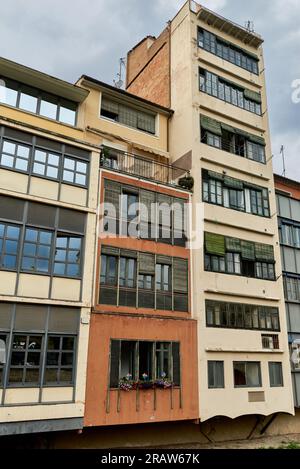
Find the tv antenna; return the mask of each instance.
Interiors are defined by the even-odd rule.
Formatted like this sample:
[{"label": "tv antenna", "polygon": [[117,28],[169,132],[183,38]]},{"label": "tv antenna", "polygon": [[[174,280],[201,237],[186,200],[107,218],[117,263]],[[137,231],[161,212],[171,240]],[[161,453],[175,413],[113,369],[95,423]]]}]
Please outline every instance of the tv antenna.
[{"label": "tv antenna", "polygon": [[113,80],[115,87],[121,89],[124,83],[123,79],[122,78],[122,73],[123,67],[126,68],[126,58],[124,57],[119,59],[119,73],[117,73],[117,80]]},{"label": "tv antenna", "polygon": [[253,33],[254,33],[254,22],[249,20],[245,22],[245,28],[248,32]]},{"label": "tv antenna", "polygon": [[284,147],[282,144],[280,151],[281,157],[282,155],[283,169],[283,177],[286,177],[286,173],[285,160],[285,156]]}]

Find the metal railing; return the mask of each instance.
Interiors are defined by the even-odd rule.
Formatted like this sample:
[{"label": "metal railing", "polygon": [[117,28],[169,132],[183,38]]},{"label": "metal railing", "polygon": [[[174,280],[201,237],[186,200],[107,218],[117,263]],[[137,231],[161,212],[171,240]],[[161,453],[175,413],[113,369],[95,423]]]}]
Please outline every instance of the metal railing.
[{"label": "metal railing", "polygon": [[140,178],[149,180],[160,183],[177,187],[185,187],[179,183],[179,179],[189,175],[189,171],[185,169],[159,162],[155,160],[147,159],[137,155],[107,147],[103,147],[101,151],[100,163],[100,167],[123,173]]}]

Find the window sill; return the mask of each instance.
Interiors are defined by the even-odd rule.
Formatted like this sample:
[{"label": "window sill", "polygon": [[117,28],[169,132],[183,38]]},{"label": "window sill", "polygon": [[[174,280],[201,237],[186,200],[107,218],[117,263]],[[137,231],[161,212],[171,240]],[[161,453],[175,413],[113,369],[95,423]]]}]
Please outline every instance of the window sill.
[{"label": "window sill", "polygon": [[241,349],[231,348],[233,349],[227,348],[223,348],[219,347],[221,348],[207,348],[204,350],[208,353],[233,353],[262,354],[283,354],[285,350],[279,349]]}]

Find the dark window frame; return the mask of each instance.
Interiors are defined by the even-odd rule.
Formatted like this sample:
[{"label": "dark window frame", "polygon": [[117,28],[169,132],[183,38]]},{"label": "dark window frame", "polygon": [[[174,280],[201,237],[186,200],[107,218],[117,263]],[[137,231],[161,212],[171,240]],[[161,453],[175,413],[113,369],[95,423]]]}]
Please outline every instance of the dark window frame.
[{"label": "dark window frame", "polygon": [[[214,361],[210,360],[207,362],[208,382],[208,389],[225,389],[225,385],[224,366],[224,361]],[[217,375],[218,371],[216,365],[222,365],[221,368],[221,382],[218,383],[219,379]],[[210,382],[210,376],[211,372],[213,375],[213,382],[214,383]],[[209,369],[212,368],[211,370]]]},{"label": "dark window frame", "polygon": [[[283,370],[282,362],[270,362],[268,363],[269,375],[269,380],[270,386],[271,388],[275,388],[284,387]],[[273,381],[274,376],[274,372],[271,371],[272,366],[275,366],[273,365],[279,366],[280,370],[280,378],[281,378],[280,382],[277,382]]]},{"label": "dark window frame", "polygon": [[[234,385],[234,388],[238,389],[241,388],[262,388],[262,379],[261,366],[261,362],[249,361],[234,361],[233,364]],[[250,365],[258,365],[258,371],[259,383],[254,385],[249,384],[249,378],[247,378],[247,366]],[[238,385],[236,384],[235,375],[235,366],[237,365],[241,366],[244,365],[245,367],[245,376],[246,384],[244,385]]]}]

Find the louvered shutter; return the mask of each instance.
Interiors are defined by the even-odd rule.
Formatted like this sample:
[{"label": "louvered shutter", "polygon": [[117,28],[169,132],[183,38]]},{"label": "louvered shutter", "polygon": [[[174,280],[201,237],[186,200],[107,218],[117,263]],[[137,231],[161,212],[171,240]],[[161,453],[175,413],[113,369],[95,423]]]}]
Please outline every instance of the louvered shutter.
[{"label": "louvered shutter", "polygon": [[139,257],[138,261],[139,271],[140,274],[146,274],[151,275],[155,274],[155,257],[153,254],[143,253],[139,253]]},{"label": "louvered shutter", "polygon": [[175,386],[180,386],[181,379],[180,354],[180,344],[176,342],[177,343],[173,342],[175,343],[172,343],[172,351],[173,371],[173,382]]},{"label": "louvered shutter", "polygon": [[119,248],[112,247],[110,246],[102,245],[101,252],[102,254],[118,256],[119,254]]},{"label": "louvered shutter", "polygon": [[101,104],[101,110],[102,110],[113,113],[114,114],[118,114],[119,110],[119,104],[105,97],[102,97]]},{"label": "louvered shutter", "polygon": [[255,256],[257,260],[265,261],[269,262],[273,262],[274,260],[274,249],[272,245],[268,245],[257,243],[255,245]]},{"label": "louvered shutter", "polygon": [[143,239],[156,239],[157,234],[156,231],[156,194],[153,192],[144,190],[140,190],[140,237]]},{"label": "louvered shutter", "polygon": [[120,206],[121,184],[109,180],[105,180],[104,186],[105,190],[104,195],[104,231],[108,231],[110,233],[114,233],[118,234],[119,230]]},{"label": "louvered shutter", "polygon": [[188,291],[188,262],[186,259],[182,259],[174,258],[173,265],[173,290],[177,292],[183,293],[187,293]]},{"label": "louvered shutter", "polygon": [[118,340],[111,340],[110,355],[110,388],[114,388],[118,387],[119,383],[119,372],[121,353],[121,342]]},{"label": "louvered shutter", "polygon": [[161,264],[172,265],[172,258],[168,256],[158,255],[157,255],[156,259],[156,263]]},{"label": "louvered shutter", "polygon": [[211,118],[202,115],[201,118],[201,128],[212,133],[219,136],[222,136],[222,131],[220,122],[217,121]]},{"label": "louvered shutter", "polygon": [[158,212],[159,234],[158,233],[159,241],[161,242],[170,244],[172,241],[171,227],[172,221],[172,214],[171,205],[172,201],[171,197],[162,194],[158,194],[157,197],[158,207],[157,205]]},{"label": "louvered shutter", "polygon": [[244,93],[245,98],[253,101],[259,104],[261,104],[262,100],[261,98],[261,94],[247,89],[246,90],[245,88]]},{"label": "louvered shutter", "polygon": [[226,250],[230,252],[241,252],[241,242],[240,240],[236,238],[226,237]]},{"label": "louvered shutter", "polygon": [[223,256],[225,255],[225,240],[224,236],[216,234],[209,233],[205,233],[205,246],[206,252],[207,254],[211,254]]},{"label": "louvered shutter", "polygon": [[255,261],[255,246],[253,242],[243,241],[241,241],[241,257],[245,260]]}]

